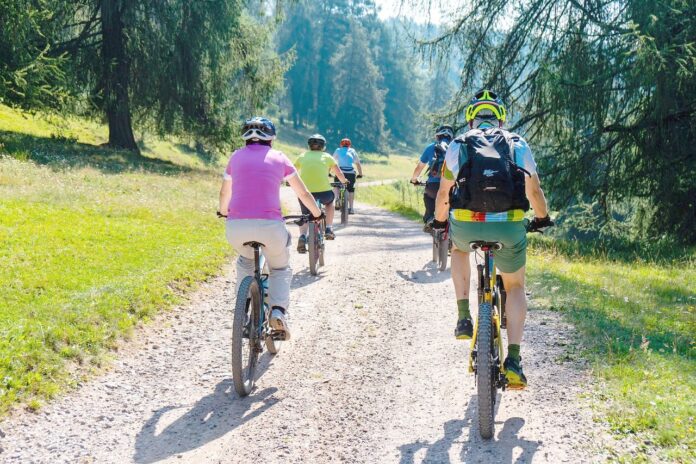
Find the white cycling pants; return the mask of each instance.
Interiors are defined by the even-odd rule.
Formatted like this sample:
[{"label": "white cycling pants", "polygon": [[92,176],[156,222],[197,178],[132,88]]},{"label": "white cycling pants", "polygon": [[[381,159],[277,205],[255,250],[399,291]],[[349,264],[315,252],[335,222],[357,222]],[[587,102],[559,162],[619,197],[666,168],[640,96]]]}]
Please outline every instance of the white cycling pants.
[{"label": "white cycling pants", "polygon": [[277,306],[287,309],[289,305],[290,286],[292,277],[292,270],[289,264],[291,237],[283,221],[260,219],[234,219],[226,221],[226,238],[239,255],[236,266],[237,272],[236,293],[244,277],[253,275],[254,269],[254,253],[253,248],[242,244],[252,241],[258,242],[264,245],[262,249],[270,270],[269,281],[269,306]]}]

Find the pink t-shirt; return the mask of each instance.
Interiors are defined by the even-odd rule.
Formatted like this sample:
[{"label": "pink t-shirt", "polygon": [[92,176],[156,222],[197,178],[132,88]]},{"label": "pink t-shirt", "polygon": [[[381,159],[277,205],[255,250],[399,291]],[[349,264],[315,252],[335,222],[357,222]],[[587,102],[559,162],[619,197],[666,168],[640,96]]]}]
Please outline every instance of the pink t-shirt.
[{"label": "pink t-shirt", "polygon": [[236,151],[231,155],[223,178],[232,180],[232,195],[228,212],[228,219],[261,219],[282,220],[282,216],[279,195],[282,181],[297,174],[295,167],[285,154],[268,146],[259,144],[251,144]]}]

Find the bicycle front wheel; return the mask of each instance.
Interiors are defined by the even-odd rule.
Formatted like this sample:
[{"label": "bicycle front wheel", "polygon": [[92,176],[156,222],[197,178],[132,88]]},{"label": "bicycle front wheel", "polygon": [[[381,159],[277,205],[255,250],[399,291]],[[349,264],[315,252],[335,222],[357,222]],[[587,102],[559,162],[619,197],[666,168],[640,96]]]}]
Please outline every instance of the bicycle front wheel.
[{"label": "bicycle front wheel", "polygon": [[432,260],[434,263],[438,263],[439,257],[439,243],[437,237],[433,231],[433,239],[432,248],[433,256]]},{"label": "bicycle front wheel", "polygon": [[479,431],[482,438],[489,439],[494,435],[494,414],[496,390],[495,379],[496,370],[493,334],[492,306],[488,303],[480,303],[479,308],[476,341],[476,372]]},{"label": "bicycle front wheel", "polygon": [[438,262],[440,271],[445,271],[447,267],[448,255],[448,245],[449,239],[445,237],[440,239],[438,245]]},{"label": "bicycle front wheel", "polygon": [[341,195],[342,197],[340,208],[341,214],[341,224],[345,226],[346,224],[347,226],[348,218],[348,203],[345,197],[345,195]]},{"label": "bicycle front wheel", "polygon": [[501,320],[501,328],[506,328],[507,317],[505,308],[506,300],[506,293],[501,275],[496,275],[495,296],[495,300],[500,314]]},{"label": "bicycle front wheel", "polygon": [[232,371],[234,387],[239,396],[247,396],[254,387],[255,379],[255,371],[259,352],[258,347],[258,324],[261,308],[261,292],[257,282],[252,276],[247,276],[243,280],[238,290],[233,319],[232,342]]}]

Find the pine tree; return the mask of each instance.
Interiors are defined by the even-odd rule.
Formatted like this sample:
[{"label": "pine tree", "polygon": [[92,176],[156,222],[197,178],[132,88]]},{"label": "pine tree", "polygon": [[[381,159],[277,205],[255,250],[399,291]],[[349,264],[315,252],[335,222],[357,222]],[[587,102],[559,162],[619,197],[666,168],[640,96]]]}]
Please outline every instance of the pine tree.
[{"label": "pine tree", "polygon": [[413,145],[419,142],[419,121],[424,104],[424,89],[423,77],[420,71],[421,64],[417,62],[415,55],[405,48],[408,41],[399,34],[396,23],[393,28],[382,26],[380,45],[381,50],[379,63],[384,77],[384,86],[386,90],[384,112],[386,125],[392,137],[407,144]]},{"label": "pine tree", "polygon": [[[592,223],[611,234],[627,219],[636,218],[634,236],[671,238],[696,244],[696,141],[696,4],[691,0],[624,0],[613,2],[580,2],[573,0],[538,2],[492,0],[487,2],[476,2],[443,33],[427,43],[430,49],[441,54],[463,47],[471,51],[464,60],[461,96],[456,102],[455,112],[463,111],[468,101],[465,97],[481,87],[494,87],[507,103],[513,129],[524,131],[535,147],[554,208],[573,208],[579,201],[594,205]],[[503,12],[516,11],[513,23]]]},{"label": "pine tree", "polygon": [[336,73],[333,81],[332,92],[334,96],[333,116],[327,132],[338,137],[350,137],[361,147],[367,150],[381,150],[385,138],[384,119],[384,91],[380,87],[383,78],[373,62],[366,31],[356,22],[351,22],[351,32],[332,58],[332,65]]}]

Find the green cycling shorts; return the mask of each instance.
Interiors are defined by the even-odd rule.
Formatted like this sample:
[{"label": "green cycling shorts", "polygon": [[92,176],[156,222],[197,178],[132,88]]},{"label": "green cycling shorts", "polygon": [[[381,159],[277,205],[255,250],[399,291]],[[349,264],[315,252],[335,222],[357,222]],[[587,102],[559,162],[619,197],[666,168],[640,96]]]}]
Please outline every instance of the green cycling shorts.
[{"label": "green cycling shorts", "polygon": [[492,222],[469,222],[450,219],[450,237],[455,246],[462,251],[470,251],[469,243],[476,240],[497,241],[503,243],[503,248],[494,252],[495,265],[502,273],[514,273],[526,264],[526,251],[527,245],[525,225],[523,221]]}]

